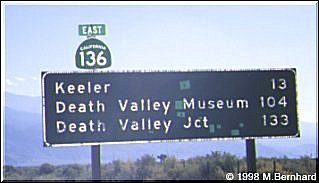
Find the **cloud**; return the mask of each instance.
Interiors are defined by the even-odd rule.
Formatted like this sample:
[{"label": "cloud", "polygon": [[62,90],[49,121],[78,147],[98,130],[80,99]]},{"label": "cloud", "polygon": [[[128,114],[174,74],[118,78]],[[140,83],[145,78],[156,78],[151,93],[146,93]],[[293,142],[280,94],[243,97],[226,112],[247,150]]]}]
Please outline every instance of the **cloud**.
[{"label": "cloud", "polygon": [[10,79],[6,79],[6,84],[9,86],[14,86],[15,85]]},{"label": "cloud", "polygon": [[15,76],[14,75],[14,79],[18,80],[19,81],[24,81],[25,79],[21,77]]},{"label": "cloud", "polygon": [[37,81],[39,80],[38,77],[31,77],[32,80]]}]

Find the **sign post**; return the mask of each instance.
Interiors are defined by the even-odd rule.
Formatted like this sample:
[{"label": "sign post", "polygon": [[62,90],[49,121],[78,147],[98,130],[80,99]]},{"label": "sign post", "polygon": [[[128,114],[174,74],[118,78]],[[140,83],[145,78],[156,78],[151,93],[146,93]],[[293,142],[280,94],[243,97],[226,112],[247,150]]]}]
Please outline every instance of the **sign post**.
[{"label": "sign post", "polygon": [[[93,37],[100,35],[106,35],[106,28],[105,24],[87,24],[85,25],[79,25],[79,36],[87,36],[88,39],[81,43],[76,52],[75,61],[76,59],[76,67],[83,69],[93,69],[93,73],[97,69],[102,68],[106,68],[111,66],[111,54],[107,46],[101,41]],[[92,145],[91,150],[92,180],[100,180],[100,145]]]},{"label": "sign post", "polygon": [[[91,148],[91,163],[92,169],[91,167],[92,175],[92,180],[101,180],[101,159],[100,154],[101,152],[100,147],[101,145],[99,144],[97,145],[92,145]],[[95,72],[95,69],[92,71]]]},{"label": "sign post", "polygon": [[246,150],[247,166],[247,171],[250,173],[257,172],[256,165],[256,152],[255,143],[255,139],[247,139],[246,142]]},{"label": "sign post", "polygon": [[100,180],[101,178],[100,160],[100,145],[92,145],[91,148],[91,158],[92,174],[92,180]]}]

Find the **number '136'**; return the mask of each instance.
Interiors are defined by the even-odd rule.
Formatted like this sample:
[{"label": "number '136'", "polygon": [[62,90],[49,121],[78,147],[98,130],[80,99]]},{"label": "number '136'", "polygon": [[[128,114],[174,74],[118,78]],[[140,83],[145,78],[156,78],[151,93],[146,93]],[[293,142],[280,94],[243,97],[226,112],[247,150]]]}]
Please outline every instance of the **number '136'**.
[{"label": "number '136'", "polygon": [[[88,51],[84,53],[84,51],[80,51],[82,52],[79,52],[80,56],[80,62],[81,66],[85,66],[85,65],[93,67],[92,66],[96,65],[103,66],[107,64],[107,59],[103,56],[104,52],[102,51],[99,52],[97,56],[96,56],[95,52],[91,51]],[[87,55],[89,59],[87,60],[85,60],[85,54]]]}]

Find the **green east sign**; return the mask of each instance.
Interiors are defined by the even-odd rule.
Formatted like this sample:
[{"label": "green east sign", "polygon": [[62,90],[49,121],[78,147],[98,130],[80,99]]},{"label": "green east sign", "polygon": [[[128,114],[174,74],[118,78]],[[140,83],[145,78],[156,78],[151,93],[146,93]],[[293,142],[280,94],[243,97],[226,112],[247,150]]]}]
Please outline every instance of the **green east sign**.
[{"label": "green east sign", "polygon": [[102,35],[106,35],[106,28],[105,24],[86,24],[84,25],[79,25],[79,35],[82,36],[93,36]]},{"label": "green east sign", "polygon": [[105,43],[102,42],[102,41],[95,38],[90,38],[81,43],[76,52],[75,58],[76,62],[76,67],[82,69],[97,69],[106,68],[111,66],[111,54],[108,48]]}]

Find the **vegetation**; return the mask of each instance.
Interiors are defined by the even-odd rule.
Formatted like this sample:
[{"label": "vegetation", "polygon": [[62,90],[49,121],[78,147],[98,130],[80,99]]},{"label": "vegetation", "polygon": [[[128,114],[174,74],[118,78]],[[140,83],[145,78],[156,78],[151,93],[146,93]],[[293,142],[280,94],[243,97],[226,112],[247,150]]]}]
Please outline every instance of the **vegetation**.
[{"label": "vegetation", "polygon": [[[127,160],[129,161],[116,160],[106,164],[101,164],[101,179],[106,180],[160,180],[205,179],[220,179],[225,180],[226,173],[234,173],[235,175],[239,172],[246,172],[246,161],[228,153],[213,152],[204,156],[199,156],[185,160],[178,159],[173,156],[169,156],[161,154],[156,157],[149,155],[145,155],[135,161]],[[85,165],[74,164],[66,165],[59,165],[55,166],[47,163],[45,163],[38,167],[22,167],[4,166],[4,179],[7,180],[91,180],[91,165]],[[293,174],[297,173],[302,174],[314,174],[316,171],[316,167],[317,159],[313,159],[308,156],[304,156],[297,159],[289,159],[285,157],[279,159],[273,158],[257,158],[257,172],[279,172],[283,174]]]}]

